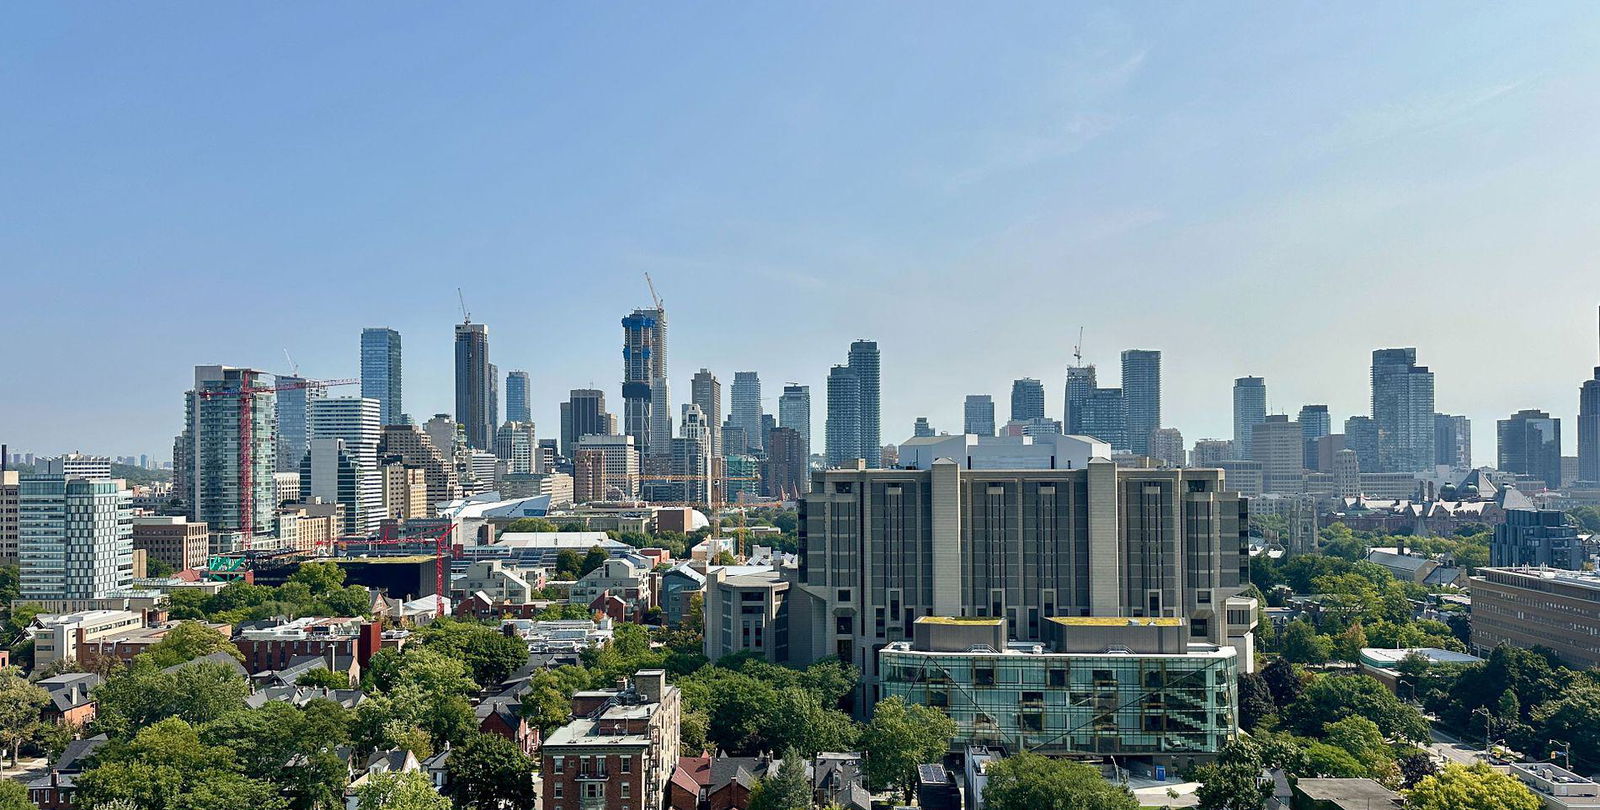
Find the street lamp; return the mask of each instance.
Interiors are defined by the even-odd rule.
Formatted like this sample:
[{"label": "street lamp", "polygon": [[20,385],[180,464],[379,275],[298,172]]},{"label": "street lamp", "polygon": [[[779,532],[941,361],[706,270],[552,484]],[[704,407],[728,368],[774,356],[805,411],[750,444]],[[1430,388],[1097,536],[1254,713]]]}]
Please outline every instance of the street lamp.
[{"label": "street lamp", "polygon": [[1486,707],[1479,707],[1473,710],[1472,715],[1482,713],[1485,718],[1485,743],[1484,748],[1485,756],[1488,756],[1491,743],[1493,713]]},{"label": "street lamp", "polygon": [[[1550,745],[1561,747],[1563,751],[1567,771],[1571,771],[1571,743],[1553,740],[1547,740]],[[1554,756],[1555,751],[1552,751],[1552,759]]]}]

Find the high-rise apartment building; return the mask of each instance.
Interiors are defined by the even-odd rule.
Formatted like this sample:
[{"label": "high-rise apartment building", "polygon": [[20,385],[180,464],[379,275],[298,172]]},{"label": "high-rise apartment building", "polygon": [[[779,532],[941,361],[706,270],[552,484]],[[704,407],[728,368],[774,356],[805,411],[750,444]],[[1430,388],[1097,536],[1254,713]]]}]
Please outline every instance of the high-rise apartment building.
[{"label": "high-rise apartment building", "polygon": [[1442,414],[1435,414],[1435,464],[1458,470],[1472,469],[1471,429],[1470,421],[1466,416]]},{"label": "high-rise apartment building", "polygon": [[[194,386],[186,395],[186,426],[176,448],[184,467],[182,496],[190,521],[205,522],[211,529],[215,553],[241,550],[256,537],[274,535],[276,504],[273,495],[277,459],[275,394],[266,383],[269,375],[259,370],[222,366],[195,366]],[[241,408],[247,409],[249,428],[249,465],[241,466]]]},{"label": "high-rise apartment building", "polygon": [[18,537],[19,525],[18,520],[20,489],[20,476],[17,470],[0,470],[0,563],[16,563],[18,559]]},{"label": "high-rise apartment building", "polygon": [[919,416],[914,420],[913,433],[913,438],[925,438],[934,436],[935,432],[927,417],[923,416]]},{"label": "high-rise apartment building", "polygon": [[1298,493],[1304,490],[1303,458],[1303,428],[1298,422],[1291,422],[1286,415],[1269,415],[1252,429],[1249,459],[1261,465],[1264,493]]},{"label": "high-rise apartment building", "polygon": [[798,431],[793,428],[780,426],[769,433],[770,442],[761,470],[763,489],[768,496],[784,500],[795,500],[809,490],[809,463],[804,443]]},{"label": "high-rise apartment building", "polygon": [[1318,448],[1317,439],[1331,434],[1331,418],[1327,404],[1308,404],[1301,407],[1297,420],[1301,427],[1303,446],[1303,467],[1307,469],[1318,469]]},{"label": "high-rise apartment building", "polygon": [[1044,418],[1044,389],[1041,381],[1031,378],[1014,379],[1011,394],[1010,420],[1016,422],[1028,422],[1032,420]]},{"label": "high-rise apartment building", "polygon": [[47,612],[64,612],[69,601],[100,599],[129,592],[133,577],[133,558],[131,493],[117,480],[44,472],[19,478],[19,528],[20,598],[44,602]]},{"label": "high-rise apartment building", "polygon": [[738,452],[751,451],[760,451],[764,449],[763,436],[761,393],[761,385],[757,373],[753,371],[740,371],[735,373],[731,393],[731,415],[733,423],[744,430],[747,447],[732,448]]},{"label": "high-rise apartment building", "polygon": [[882,467],[880,364],[880,355],[877,343],[873,341],[857,340],[850,345],[848,364],[858,382],[860,402],[858,407],[860,439],[859,446],[869,468]]},{"label": "high-rise apartment building", "polygon": [[[832,655],[864,672],[858,706],[872,706],[880,676],[876,651],[889,643],[912,639],[915,620],[925,617],[1004,617],[1017,641],[1042,641],[1054,617],[1097,617],[1108,623],[1148,618],[1184,619],[1189,640],[1236,648],[1241,669],[1249,668],[1255,602],[1239,595],[1247,583],[1246,511],[1237,493],[1225,491],[1217,470],[1123,469],[1099,457],[1076,469],[980,469],[976,458],[969,469],[945,456],[918,470],[831,470],[814,475],[812,493],[803,501],[800,562],[790,594],[787,628],[791,662],[802,664]],[[997,442],[992,451],[1004,455],[1016,452],[1009,442]],[[969,449],[980,456],[988,448],[980,443]],[[1032,516],[1019,526],[1011,516]]]},{"label": "high-rise apartment building", "polygon": [[[809,458],[811,451],[811,407],[809,386],[790,383],[785,385],[778,403],[778,426],[795,430],[799,443],[799,452],[802,458],[806,459],[806,467],[809,468]],[[809,485],[809,475],[801,475],[801,492]]]},{"label": "high-rise apartment building", "polygon": [[992,397],[988,395],[967,395],[964,405],[963,433],[987,437],[994,436],[996,428],[994,405]]},{"label": "high-rise apartment building", "polygon": [[384,425],[379,453],[385,458],[397,458],[406,466],[420,468],[423,472],[426,490],[426,504],[429,511],[460,496],[460,482],[452,455],[447,451],[441,451],[431,437],[419,426],[412,424]]},{"label": "high-rise apartment building", "polygon": [[653,380],[667,377],[666,364],[666,340],[667,320],[664,308],[637,309],[623,319],[624,339],[623,351],[624,369],[622,392],[624,403],[622,430],[628,435],[633,436],[636,448],[649,448],[652,419],[651,397]]},{"label": "high-rise apartment building", "polygon": [[717,377],[707,369],[702,368],[691,378],[691,403],[699,407],[711,431],[712,452],[716,456],[721,456],[723,452],[722,423],[724,418],[722,403],[721,384]]},{"label": "high-rise apartment building", "polygon": [[1367,472],[1379,472],[1379,429],[1377,423],[1369,416],[1351,416],[1345,421],[1345,447],[1356,454],[1361,470]]},{"label": "high-rise apartment building", "polygon": [[1498,456],[1497,468],[1503,472],[1527,475],[1544,482],[1548,487],[1555,488],[1562,485],[1560,449],[1560,420],[1543,411],[1525,408],[1497,422]]},{"label": "high-rise apartment building", "polygon": [[383,425],[399,424],[403,421],[401,336],[397,331],[389,328],[375,327],[363,329],[360,345],[361,397],[379,401],[380,419]]},{"label": "high-rise apartment building", "polygon": [[1092,437],[1109,443],[1115,451],[1125,452],[1130,450],[1127,401],[1122,388],[1096,388],[1091,391],[1078,408],[1080,419],[1078,434]]},{"label": "high-rise apartment building", "polygon": [[455,420],[463,426],[468,447],[487,450],[492,447],[495,424],[492,407],[494,379],[489,360],[489,344],[486,324],[466,322],[455,326]]},{"label": "high-rise apartment building", "polygon": [[715,500],[720,482],[715,481],[711,426],[698,405],[688,403],[682,406],[681,436],[673,440],[671,500],[695,503],[710,503]]},{"label": "high-rise apartment building", "polygon": [[1248,376],[1235,379],[1233,391],[1234,450],[1241,457],[1250,452],[1251,444],[1251,436],[1254,426],[1265,420],[1267,397],[1265,382],[1261,377]]},{"label": "high-rise apartment building", "polygon": [[297,472],[308,445],[308,402],[327,396],[326,387],[296,376],[278,376],[275,384],[280,390],[276,391],[277,445],[278,454],[277,472]]},{"label": "high-rise apartment building", "polygon": [[1224,461],[1236,459],[1240,454],[1234,452],[1234,446],[1232,440],[1216,439],[1198,439],[1194,444],[1190,461],[1190,466],[1198,468],[1214,468]]},{"label": "high-rise apartment building", "polygon": [[1151,440],[1147,455],[1169,466],[1181,467],[1186,466],[1186,447],[1182,433],[1174,428],[1159,428],[1151,433]]},{"label": "high-rise apartment building", "polygon": [[640,478],[640,457],[632,435],[587,435],[579,438],[574,459],[574,500],[579,503],[595,501],[631,500],[639,498]]},{"label": "high-rise apartment building", "polygon": [[860,382],[854,371],[847,366],[834,366],[830,371],[827,382],[826,449],[826,460],[829,467],[846,465],[855,459],[866,457],[868,449],[881,454],[879,448],[863,448],[862,443]]},{"label": "high-rise apartment building", "polygon": [[[646,444],[643,453],[648,468],[650,459],[656,459],[659,463],[669,465],[672,456],[673,422],[671,410],[670,382],[664,376],[653,379],[651,383],[649,439]],[[647,470],[654,473],[662,470]]]},{"label": "high-rise apartment building", "polygon": [[505,421],[510,422],[532,423],[530,378],[527,371],[515,370],[507,373],[505,387]]},{"label": "high-rise apartment building", "polygon": [[1578,480],[1591,485],[1600,485],[1600,367],[1595,367],[1593,379],[1584,382],[1580,388],[1578,418]]},{"label": "high-rise apartment building", "polygon": [[357,397],[315,399],[308,408],[310,449],[300,466],[302,502],[309,503],[313,497],[328,503],[338,503],[344,506],[342,533],[357,534],[375,532],[383,517],[383,480],[378,467],[378,451],[384,434],[378,401]]},{"label": "high-rise apartment building", "polygon": [[1374,349],[1371,370],[1372,398],[1372,416],[1378,430],[1378,472],[1409,472],[1431,470],[1435,462],[1434,377],[1427,367],[1416,365],[1416,348]]},{"label": "high-rise apartment building", "polygon": [[1083,434],[1082,423],[1082,405],[1097,387],[1096,368],[1093,364],[1086,366],[1071,366],[1066,369],[1064,406],[1062,423],[1064,432],[1070,435],[1079,435]]},{"label": "high-rise apartment building", "polygon": [[[489,392],[488,422],[491,433],[491,439],[495,428],[500,424],[500,377],[498,366],[491,363],[488,370]],[[474,449],[481,449],[487,452],[490,447]]]},{"label": "high-rise apartment building", "polygon": [[569,399],[562,407],[562,419],[561,454],[572,459],[579,439],[586,435],[607,435],[613,433],[611,421],[605,409],[604,392],[598,389],[572,389],[569,394]]},{"label": "high-rise apartment building", "polygon": [[494,453],[497,457],[506,463],[506,472],[510,474],[530,474],[544,472],[538,452],[538,440],[535,434],[535,426],[532,422],[514,421],[507,421],[497,429]]},{"label": "high-rise apartment building", "polygon": [[1134,454],[1149,455],[1149,440],[1152,432],[1161,426],[1161,351],[1130,349],[1122,352],[1122,391],[1127,403],[1128,447]]}]

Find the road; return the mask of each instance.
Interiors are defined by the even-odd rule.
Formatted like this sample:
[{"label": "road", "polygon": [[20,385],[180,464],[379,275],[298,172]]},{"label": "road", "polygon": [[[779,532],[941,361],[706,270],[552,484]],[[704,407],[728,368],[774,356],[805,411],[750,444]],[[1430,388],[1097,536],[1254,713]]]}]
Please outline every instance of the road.
[{"label": "road", "polygon": [[1466,765],[1470,765],[1481,760],[1483,751],[1441,730],[1436,726],[1430,726],[1430,732],[1433,742],[1427,747],[1436,759]]}]

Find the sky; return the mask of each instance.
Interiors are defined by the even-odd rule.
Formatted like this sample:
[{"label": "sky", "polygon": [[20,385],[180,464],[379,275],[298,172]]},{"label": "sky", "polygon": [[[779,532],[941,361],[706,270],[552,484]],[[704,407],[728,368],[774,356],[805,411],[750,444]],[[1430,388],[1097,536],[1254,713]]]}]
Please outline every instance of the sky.
[{"label": "sky", "polygon": [[530,372],[539,435],[558,433],[557,405],[571,387],[600,387],[620,412],[621,316],[651,301],[642,274],[649,272],[669,312],[668,366],[676,404],[696,369],[759,371],[771,412],[786,380],[812,385],[815,445],[821,445],[827,371],[857,338],[877,339],[882,352],[884,441],[901,441],[918,415],[958,432],[964,395],[992,393],[1003,421],[1013,378],[1044,379],[1055,412],[1076,340],[1112,386],[1122,348],[1164,352],[1163,422],[1193,439],[1231,435],[1231,379],[1264,375],[1272,413],[1326,402],[1336,421],[1369,411],[1370,350],[1410,345],[1437,376],[1437,410],[1472,417],[1476,462],[1494,463],[1494,420],[1532,406],[1563,418],[1565,452],[1575,448],[1577,387],[1596,367],[1600,262],[1600,7],[1590,3],[928,3],[100,3],[11,5],[0,35],[0,438],[15,451],[168,455],[195,364],[245,365],[324,378],[357,377],[359,330],[390,325],[404,335],[405,410],[421,419],[453,408],[452,332],[460,287],[474,321],[489,324],[493,363]]}]

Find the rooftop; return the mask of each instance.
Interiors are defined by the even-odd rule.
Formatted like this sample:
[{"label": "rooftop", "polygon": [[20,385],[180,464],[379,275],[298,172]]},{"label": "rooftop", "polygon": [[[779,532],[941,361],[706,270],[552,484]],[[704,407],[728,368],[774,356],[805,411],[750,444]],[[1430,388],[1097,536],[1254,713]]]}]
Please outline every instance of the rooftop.
[{"label": "rooftop", "polygon": [[1049,617],[1049,621],[1065,626],[1092,627],[1182,627],[1183,619],[1178,617],[1084,617],[1058,616]]},{"label": "rooftop", "polygon": [[1384,668],[1394,667],[1409,655],[1414,654],[1421,656],[1430,664],[1470,664],[1480,662],[1484,659],[1469,654],[1438,648],[1361,648],[1360,653],[1363,662],[1375,667]]},{"label": "rooftop", "polygon": [[977,625],[994,626],[1002,623],[1003,619],[999,617],[937,616],[926,616],[916,619],[918,623],[941,625]]},{"label": "rooftop", "polygon": [[1399,807],[1400,795],[1371,779],[1357,778],[1300,778],[1295,787],[1310,800],[1335,802],[1342,805],[1378,808],[1387,806]]}]

